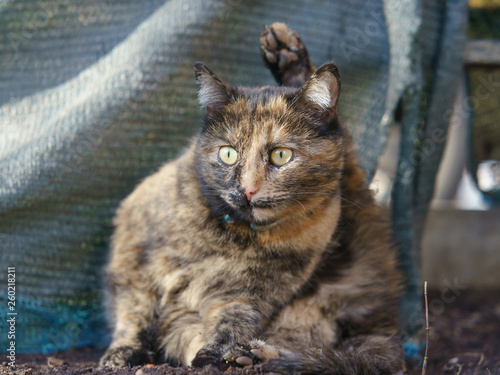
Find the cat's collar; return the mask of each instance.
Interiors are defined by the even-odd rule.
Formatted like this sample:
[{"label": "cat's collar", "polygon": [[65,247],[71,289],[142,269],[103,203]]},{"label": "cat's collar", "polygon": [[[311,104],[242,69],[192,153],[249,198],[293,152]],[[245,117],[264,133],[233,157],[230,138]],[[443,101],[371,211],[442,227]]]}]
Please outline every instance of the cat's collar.
[{"label": "cat's collar", "polygon": [[[259,232],[264,232],[274,228],[278,226],[281,222],[278,220],[271,222],[270,223],[261,225],[253,223],[249,223],[250,228],[254,231]],[[229,224],[235,223],[234,222],[230,215],[228,214],[224,216],[224,221]]]}]

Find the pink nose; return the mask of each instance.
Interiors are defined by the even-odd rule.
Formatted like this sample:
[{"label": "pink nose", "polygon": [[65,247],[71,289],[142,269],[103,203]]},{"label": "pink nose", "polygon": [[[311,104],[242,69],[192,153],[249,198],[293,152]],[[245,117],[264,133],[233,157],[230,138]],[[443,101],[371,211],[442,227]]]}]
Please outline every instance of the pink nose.
[{"label": "pink nose", "polygon": [[253,197],[259,190],[258,188],[254,187],[248,187],[250,188],[245,188],[245,192],[244,193],[248,200],[251,201]]}]

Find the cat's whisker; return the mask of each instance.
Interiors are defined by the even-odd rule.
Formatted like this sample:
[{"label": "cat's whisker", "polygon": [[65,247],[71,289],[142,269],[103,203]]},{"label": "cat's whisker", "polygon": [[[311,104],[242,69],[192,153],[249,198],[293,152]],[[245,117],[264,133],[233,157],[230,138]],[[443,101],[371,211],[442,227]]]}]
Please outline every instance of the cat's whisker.
[{"label": "cat's whisker", "polygon": [[307,210],[305,206],[298,200],[296,199],[290,198],[290,200],[294,201],[300,204],[305,212],[307,212]]},{"label": "cat's whisker", "polygon": [[334,193],[324,192],[297,192],[292,195],[297,196],[301,196],[312,195],[325,196],[334,197]]},{"label": "cat's whisker", "polygon": [[345,201],[351,203],[357,207],[359,208],[366,207],[371,207],[371,206],[364,204],[358,201],[356,201],[352,199],[342,195],[341,194],[340,198]]}]

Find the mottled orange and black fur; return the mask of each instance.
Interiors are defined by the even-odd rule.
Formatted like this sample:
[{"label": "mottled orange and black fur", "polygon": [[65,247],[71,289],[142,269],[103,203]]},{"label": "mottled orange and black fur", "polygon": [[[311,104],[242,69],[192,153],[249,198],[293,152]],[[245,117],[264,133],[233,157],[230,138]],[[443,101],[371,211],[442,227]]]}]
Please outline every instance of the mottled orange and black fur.
[{"label": "mottled orange and black fur", "polygon": [[[397,304],[400,282],[389,225],[382,217],[365,182],[365,175],[356,160],[349,138],[337,117],[337,102],[340,91],[339,73],[333,62],[314,68],[298,35],[281,24],[274,24],[261,34],[262,56],[282,87],[235,88],[226,84],[201,63],[195,65],[196,80],[200,87],[199,99],[207,114],[197,138],[183,155],[143,181],[122,204],[116,216],[111,256],[107,272],[112,301],[113,340],[100,365],[124,366],[156,361],[200,367],[211,364],[222,368],[262,363],[263,371],[304,374],[390,374],[400,371],[402,355],[397,336]],[[271,155],[282,151],[290,157],[283,164],[275,162]],[[228,157],[236,155],[231,162],[224,161],[220,150],[228,146]]]}]

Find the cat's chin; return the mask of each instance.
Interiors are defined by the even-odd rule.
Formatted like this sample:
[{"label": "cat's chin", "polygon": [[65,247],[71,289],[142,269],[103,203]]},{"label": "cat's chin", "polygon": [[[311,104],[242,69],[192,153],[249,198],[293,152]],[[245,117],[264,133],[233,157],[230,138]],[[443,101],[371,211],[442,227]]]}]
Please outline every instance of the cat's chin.
[{"label": "cat's chin", "polygon": [[277,220],[275,211],[272,210],[268,208],[259,208],[255,207],[251,209],[252,223],[259,225],[264,225],[268,224]]},{"label": "cat's chin", "polygon": [[276,210],[272,210],[268,208],[245,207],[247,208],[234,209],[234,211],[228,215],[228,220],[242,223],[246,223],[250,225],[265,226],[273,223],[279,220],[276,215]]}]

